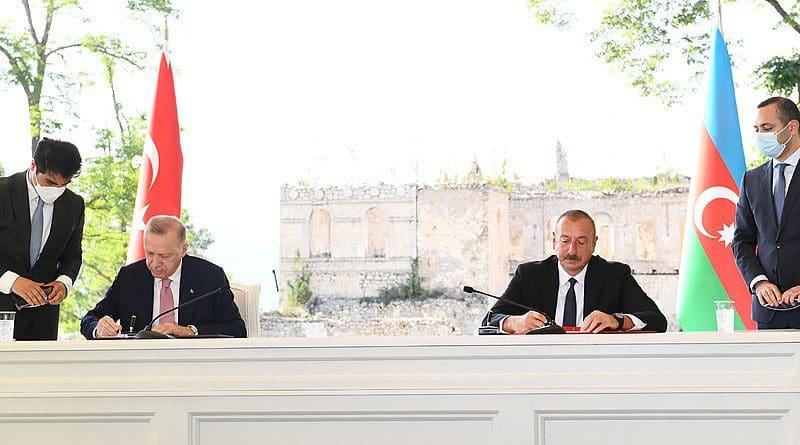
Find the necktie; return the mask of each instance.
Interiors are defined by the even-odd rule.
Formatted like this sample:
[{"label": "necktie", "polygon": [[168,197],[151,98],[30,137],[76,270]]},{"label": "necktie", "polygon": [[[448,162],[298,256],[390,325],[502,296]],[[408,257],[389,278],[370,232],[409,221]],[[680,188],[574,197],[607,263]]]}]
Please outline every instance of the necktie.
[{"label": "necktie", "polygon": [[577,326],[577,309],[576,296],[574,287],[577,281],[574,277],[569,279],[570,286],[567,292],[565,302],[563,319],[562,326]]},{"label": "necktie", "polygon": [[38,202],[34,212],[31,224],[31,237],[29,246],[30,260],[30,264],[31,268],[35,265],[38,259],[42,242],[43,226],[43,207],[44,203],[42,199],[38,197]]},{"label": "necktie", "polygon": [[[172,292],[170,286],[172,281],[169,279],[162,279],[162,287],[160,293],[160,305],[159,314],[172,308],[175,306]],[[167,322],[175,323],[175,311],[165,315],[159,319],[159,323],[169,323]]]},{"label": "necktie", "polygon": [[788,164],[784,163],[779,163],[775,166],[778,170],[778,173],[774,190],[774,200],[778,224],[780,225],[785,200],[786,186],[786,182],[784,174],[784,170]]}]

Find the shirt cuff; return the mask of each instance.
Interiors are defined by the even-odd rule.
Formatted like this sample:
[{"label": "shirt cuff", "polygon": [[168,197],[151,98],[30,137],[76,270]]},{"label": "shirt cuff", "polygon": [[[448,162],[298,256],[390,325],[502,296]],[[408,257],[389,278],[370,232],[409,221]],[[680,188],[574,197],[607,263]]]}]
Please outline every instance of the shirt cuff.
[{"label": "shirt cuff", "polygon": [[631,319],[634,325],[630,330],[641,330],[647,325],[642,320],[637,317],[630,314],[623,314],[626,316]]},{"label": "shirt cuff", "polygon": [[508,318],[509,318],[509,316],[505,316],[504,318],[500,320],[499,324],[498,329],[500,333],[505,334],[511,335],[511,333],[505,331],[503,328],[504,321]]},{"label": "shirt cuff", "polygon": [[96,325],[93,330],[92,333],[92,339],[96,339],[97,337],[96,333],[97,329],[97,325]]},{"label": "shirt cuff", "polygon": [[757,276],[752,280],[750,284],[750,288],[751,292],[755,292],[755,286],[758,282],[763,281],[768,281],[768,278],[764,275],[762,274]]},{"label": "shirt cuff", "polygon": [[65,285],[67,294],[71,291],[73,284],[73,283],[72,279],[68,276],[64,275],[60,275],[56,280],[64,284]]},{"label": "shirt cuff", "polygon": [[12,294],[12,287],[15,280],[20,276],[16,273],[11,271],[6,271],[0,278],[0,292],[7,294]]}]

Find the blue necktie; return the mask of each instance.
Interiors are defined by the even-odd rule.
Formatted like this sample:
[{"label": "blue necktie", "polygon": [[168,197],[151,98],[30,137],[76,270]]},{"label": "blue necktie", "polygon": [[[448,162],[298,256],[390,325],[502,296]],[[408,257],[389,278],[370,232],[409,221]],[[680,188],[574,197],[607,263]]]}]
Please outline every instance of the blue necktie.
[{"label": "blue necktie", "polygon": [[774,200],[778,224],[780,226],[785,200],[786,186],[786,182],[784,174],[784,170],[788,164],[784,163],[778,163],[775,167],[778,169],[778,173],[774,190]]},{"label": "blue necktie", "polygon": [[577,326],[577,309],[576,296],[574,287],[577,281],[574,277],[569,279],[570,287],[567,292],[565,302],[563,319],[562,326]]},{"label": "blue necktie", "polygon": [[44,203],[41,198],[38,198],[38,202],[34,212],[31,224],[30,256],[30,261],[31,269],[35,264],[39,255],[42,241],[43,225],[43,207]]}]

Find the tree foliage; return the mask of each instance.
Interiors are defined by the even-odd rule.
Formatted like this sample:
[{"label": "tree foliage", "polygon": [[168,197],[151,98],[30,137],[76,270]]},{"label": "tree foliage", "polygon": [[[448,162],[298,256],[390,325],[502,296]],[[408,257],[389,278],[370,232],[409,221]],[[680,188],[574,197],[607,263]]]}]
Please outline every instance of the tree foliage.
[{"label": "tree foliage", "polygon": [[[717,3],[706,0],[618,0],[605,11],[599,25],[590,35],[590,40],[597,45],[596,53],[599,58],[625,75],[633,86],[644,96],[656,97],[668,106],[681,102],[686,95],[694,91],[705,68],[710,52],[710,32],[713,28],[715,17],[711,8]],[[773,56],[760,64],[754,74],[764,88],[771,93],[789,96],[800,83],[800,55],[796,52],[790,57]],[[786,27],[800,34],[800,1],[758,0],[725,0],[726,4],[748,4],[752,7],[769,6],[776,14],[776,27]],[[551,0],[528,0],[536,16],[542,23],[560,25],[559,21],[547,19],[552,16],[561,17],[569,16],[562,5],[557,5]],[[677,78],[675,72],[685,73]]]},{"label": "tree foliage", "polygon": [[[75,115],[70,98],[81,83],[79,73],[71,72],[69,61],[79,52],[99,54],[139,67],[146,52],[128,47],[118,38],[107,35],[91,35],[62,32],[60,24],[75,16],[79,22],[87,23],[91,21],[90,11],[85,10],[80,0],[40,0],[33,3],[29,0],[19,0],[16,10],[6,6],[0,14],[0,54],[5,57],[0,57],[0,72],[0,82],[18,86],[24,91],[27,101],[31,140],[30,150],[32,154],[42,133],[49,133],[62,127],[65,115]],[[126,5],[132,11],[141,13],[171,14],[175,12],[171,0],[127,0]]]},{"label": "tree foliage", "polygon": [[533,10],[536,19],[543,24],[556,26],[557,27],[567,27],[573,18],[572,14],[563,7],[562,3],[558,0],[528,0],[529,7]]},{"label": "tree foliage", "polygon": [[800,53],[795,50],[791,57],[774,57],[770,59],[758,66],[755,72],[756,76],[768,91],[788,97],[797,89],[799,94],[798,99],[800,99],[800,66]]},{"label": "tree foliage", "polygon": [[[598,58],[618,69],[630,79],[632,86],[639,90],[643,96],[656,96],[669,105],[679,102],[692,83],[704,72],[703,62],[708,56],[711,21],[711,14],[706,0],[622,0],[606,12],[598,29],[591,33],[590,39],[599,45]],[[664,72],[672,66],[688,66],[687,77],[678,82],[670,78]]]},{"label": "tree foliage", "polygon": [[[126,259],[140,166],[147,129],[146,116],[138,112],[129,117],[118,97],[118,87],[114,78],[121,65],[142,70],[146,52],[129,47],[121,38],[110,35],[69,35],[60,31],[57,26],[76,14],[81,21],[89,22],[90,11],[84,10],[81,0],[41,0],[34,5],[28,0],[21,0],[15,20],[0,24],[0,50],[9,66],[4,67],[0,56],[1,81],[21,87],[27,96],[32,151],[35,147],[41,134],[58,128],[76,117],[69,108],[72,96],[82,85],[82,74],[68,70],[69,62],[81,53],[95,56],[102,68],[105,88],[111,99],[114,128],[97,128],[95,146],[90,157],[84,153],[85,163],[81,174],[74,182],[74,189],[86,199],[82,270],[69,297],[61,305],[61,332],[78,332],[80,319],[104,294]],[[117,0],[135,14],[146,16],[153,13],[177,15],[171,0]],[[214,240],[206,229],[194,225],[186,209],[182,209],[182,220],[187,224],[187,236],[192,254],[201,254]]]}]

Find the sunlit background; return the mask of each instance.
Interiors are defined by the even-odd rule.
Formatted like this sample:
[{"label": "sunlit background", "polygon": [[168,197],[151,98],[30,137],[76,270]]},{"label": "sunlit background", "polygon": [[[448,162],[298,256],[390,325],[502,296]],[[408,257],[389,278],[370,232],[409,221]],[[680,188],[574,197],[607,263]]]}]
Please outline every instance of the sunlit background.
[{"label": "sunlit background", "polygon": [[[208,229],[216,240],[206,254],[239,281],[262,283],[262,309],[274,309],[278,302],[270,271],[278,267],[280,184],[435,183],[442,173],[464,175],[475,160],[487,174],[498,174],[503,164],[523,182],[537,182],[555,175],[555,143],[560,140],[568,154],[570,174],[580,177],[639,177],[665,172],[692,174],[702,114],[702,94],[691,95],[670,109],[657,99],[641,97],[623,76],[598,59],[587,34],[595,29],[609,1],[563,1],[564,8],[573,14],[570,27],[545,26],[534,18],[526,0],[413,0],[401,2],[351,1],[236,1],[218,2],[178,0],[179,18],[169,22],[169,46],[174,68],[184,159],[183,205],[190,210],[195,223]],[[774,10],[727,6],[724,27],[736,63],[734,73],[747,157],[752,157],[749,134],[754,106],[767,95],[749,74],[765,55],[779,54],[791,32],[773,29]],[[99,11],[90,23],[66,20],[58,25],[77,35],[93,30],[117,34],[135,46],[150,48],[145,71],[128,70],[120,75],[117,92],[128,113],[150,113],[159,51],[161,20],[145,22],[132,19],[122,2],[84,1],[86,11]],[[89,56],[70,60],[69,70],[83,73],[84,88],[72,98],[72,109],[60,111],[65,127],[51,136],[73,141],[90,157],[97,128],[113,126],[110,99],[96,61]],[[8,174],[25,169],[30,162],[28,125],[25,98],[18,86],[0,85],[0,161]],[[5,0],[0,11],[0,21],[20,27],[21,5]]]}]

